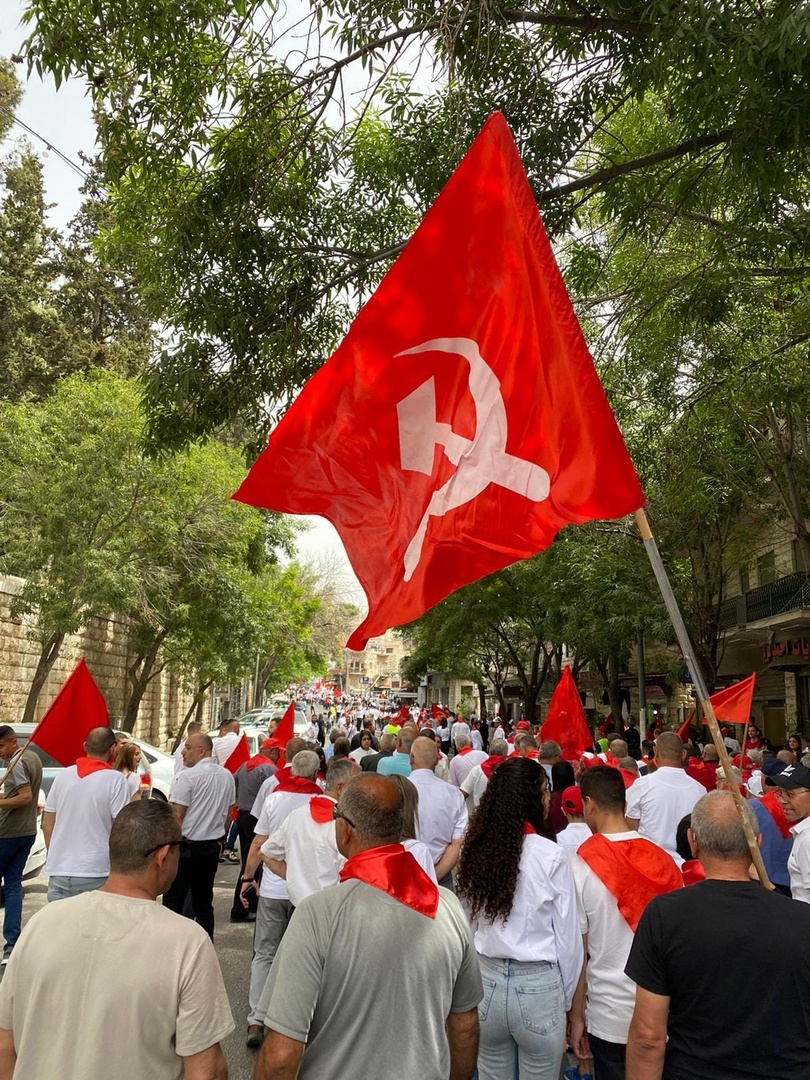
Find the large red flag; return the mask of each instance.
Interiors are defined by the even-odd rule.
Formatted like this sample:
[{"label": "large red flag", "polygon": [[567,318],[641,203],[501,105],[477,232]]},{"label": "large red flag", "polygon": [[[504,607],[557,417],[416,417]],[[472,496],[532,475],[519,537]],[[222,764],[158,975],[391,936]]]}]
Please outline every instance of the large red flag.
[{"label": "large red flag", "polygon": [[235,497],[243,502],[284,512],[323,515],[335,525],[368,599],[370,612],[346,645],[360,651],[371,637],[416,618],[458,588],[547,548],[564,525],[622,516],[644,505],[643,494],[572,308],[505,117],[496,112],[489,120],[392,268],[353,323],[341,346],[312,378],[280,422]]},{"label": "large red flag", "polygon": [[593,735],[588,727],[581,699],[572,675],[570,668],[566,667],[550,701],[548,714],[540,730],[540,737],[542,741],[552,740],[558,743],[564,751],[569,751],[579,755],[583,752],[592,748],[594,743]]},{"label": "large red flag", "polygon": [[233,774],[245,763],[250,760],[250,752],[247,738],[244,732],[229,756],[224,763],[224,768]]},{"label": "large red flag", "polygon": [[279,722],[270,741],[283,751],[287,744],[294,736],[295,701],[291,701]]},{"label": "large red flag", "polygon": [[110,725],[106,703],[83,658],[81,658],[40,721],[32,735],[30,740],[66,768],[72,765],[84,754],[84,743],[89,732],[96,727]]},{"label": "large red flag", "polygon": [[[717,720],[722,723],[733,723],[747,726],[750,721],[752,703],[756,680],[756,672],[747,678],[710,696],[710,700]],[[683,742],[688,741],[688,734],[694,715],[692,711],[678,732]],[[703,723],[707,723],[704,716]]]}]

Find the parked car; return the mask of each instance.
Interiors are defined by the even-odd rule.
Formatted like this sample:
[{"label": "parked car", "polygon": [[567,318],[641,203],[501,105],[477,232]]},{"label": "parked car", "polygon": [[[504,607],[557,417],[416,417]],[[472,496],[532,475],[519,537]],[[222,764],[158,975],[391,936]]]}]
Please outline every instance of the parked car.
[{"label": "parked car", "polygon": [[264,728],[266,731],[269,720],[275,715],[275,709],[270,707],[265,707],[250,710],[237,718],[241,728],[251,727]]}]

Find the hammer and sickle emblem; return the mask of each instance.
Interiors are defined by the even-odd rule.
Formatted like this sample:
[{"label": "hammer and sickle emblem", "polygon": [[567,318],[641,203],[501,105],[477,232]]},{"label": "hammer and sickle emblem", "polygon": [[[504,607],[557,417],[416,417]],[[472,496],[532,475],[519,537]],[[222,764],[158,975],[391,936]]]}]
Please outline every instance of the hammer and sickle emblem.
[{"label": "hammer and sickle emblem", "polygon": [[442,446],[449,461],[458,467],[445,484],[434,492],[415,534],[409,544],[404,557],[404,581],[410,581],[419,563],[430,517],[440,517],[474,499],[492,483],[522,495],[533,502],[541,502],[549,496],[550,477],[543,467],[506,453],[507,417],[499,380],[481,355],[476,342],[466,338],[440,338],[428,341],[396,354],[401,357],[431,351],[450,353],[463,357],[470,365],[469,388],[475,406],[476,426],[474,438],[469,440],[454,433],[450,425],[436,421],[435,378],[430,378],[397,404],[401,468],[430,475],[432,471],[435,445]]}]

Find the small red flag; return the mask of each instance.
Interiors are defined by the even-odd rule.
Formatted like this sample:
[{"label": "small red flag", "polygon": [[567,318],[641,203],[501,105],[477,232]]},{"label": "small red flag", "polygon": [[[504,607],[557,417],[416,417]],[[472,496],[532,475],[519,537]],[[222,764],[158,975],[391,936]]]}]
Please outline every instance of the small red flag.
[{"label": "small red flag", "polygon": [[558,743],[564,751],[568,750],[578,755],[593,747],[594,739],[587,723],[581,699],[569,667],[566,667],[550,701],[548,714],[540,730],[540,737],[542,741],[552,740]]},{"label": "small red flag", "polygon": [[[752,703],[756,680],[756,672],[747,678],[710,696],[709,700],[712,705],[716,719],[721,723],[732,723],[744,725],[746,729],[750,721]],[[691,712],[678,732],[683,742],[688,742],[688,734],[695,712]],[[703,724],[707,724],[707,720],[703,717]]]},{"label": "small red flag", "polygon": [[224,767],[233,775],[244,764],[250,760],[250,754],[247,737],[243,731],[240,739],[224,763]]},{"label": "small red flag", "polygon": [[295,702],[291,701],[278,724],[270,741],[283,750],[286,746],[287,742],[294,737],[294,728]]},{"label": "small red flag", "polygon": [[418,617],[456,589],[549,547],[557,531],[569,524],[622,516],[644,505],[643,494],[571,305],[516,147],[503,115],[492,115],[396,262],[355,320],[340,347],[307,384],[275,430],[234,498],[281,512],[323,515],[335,525],[369,601],[369,614],[347,642],[348,649],[362,650],[369,638]]},{"label": "small red flag", "polygon": [[66,768],[74,765],[77,759],[85,754],[84,743],[89,732],[96,727],[110,725],[106,703],[83,658],[81,658],[38,724],[30,740]]}]

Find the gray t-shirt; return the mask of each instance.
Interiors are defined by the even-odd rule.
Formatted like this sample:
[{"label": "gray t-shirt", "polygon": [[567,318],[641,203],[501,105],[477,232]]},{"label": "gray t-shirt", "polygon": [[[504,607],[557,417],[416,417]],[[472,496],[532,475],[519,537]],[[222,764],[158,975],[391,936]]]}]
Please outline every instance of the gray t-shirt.
[{"label": "gray t-shirt", "polygon": [[436,919],[431,919],[407,907],[380,890],[354,879],[309,896],[297,907],[274,960],[258,1009],[267,1027],[307,1045],[299,1074],[300,1080],[332,1080],[336,1077],[377,1078],[392,1080],[447,1080],[450,1061],[444,1021],[451,1012],[465,1012],[475,1008],[483,997],[478,961],[462,906],[453,894],[442,888]]},{"label": "gray t-shirt", "polygon": [[15,838],[35,835],[37,830],[38,795],[40,790],[42,774],[42,763],[37,753],[26,749],[6,776],[3,788],[3,797],[12,797],[18,794],[21,787],[30,786],[32,797],[30,804],[21,807],[0,809],[0,838]]}]

